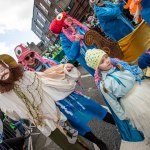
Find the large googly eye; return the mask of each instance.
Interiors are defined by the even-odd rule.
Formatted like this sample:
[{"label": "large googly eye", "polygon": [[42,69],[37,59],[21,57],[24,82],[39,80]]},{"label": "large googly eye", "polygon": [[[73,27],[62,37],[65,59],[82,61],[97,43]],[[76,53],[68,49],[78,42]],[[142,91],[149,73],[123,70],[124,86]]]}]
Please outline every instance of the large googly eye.
[{"label": "large googly eye", "polygon": [[56,20],[60,21],[63,17],[63,14],[61,13],[57,15]]},{"label": "large googly eye", "polygon": [[22,54],[22,48],[21,47],[17,47],[15,50],[16,57],[17,56],[21,56]]}]

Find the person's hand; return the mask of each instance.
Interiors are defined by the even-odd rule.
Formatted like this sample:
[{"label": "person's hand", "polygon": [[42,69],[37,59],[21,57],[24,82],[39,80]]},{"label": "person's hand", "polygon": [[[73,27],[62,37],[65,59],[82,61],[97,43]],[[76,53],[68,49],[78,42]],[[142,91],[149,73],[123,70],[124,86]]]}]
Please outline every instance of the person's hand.
[{"label": "person's hand", "polygon": [[81,39],[81,38],[80,34],[75,34],[75,41],[80,41]]},{"label": "person's hand", "polygon": [[65,67],[68,72],[69,72],[73,69],[71,68],[74,68],[74,65],[67,63],[69,64],[65,64]]}]

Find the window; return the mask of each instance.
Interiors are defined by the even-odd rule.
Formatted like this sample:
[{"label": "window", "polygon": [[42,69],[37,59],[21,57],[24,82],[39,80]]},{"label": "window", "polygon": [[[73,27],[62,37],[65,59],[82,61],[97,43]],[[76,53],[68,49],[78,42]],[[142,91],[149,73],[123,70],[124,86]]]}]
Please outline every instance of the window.
[{"label": "window", "polygon": [[39,39],[40,38],[43,36],[37,31],[34,32],[38,35]]},{"label": "window", "polygon": [[45,24],[46,20],[44,16],[40,13],[38,12],[39,19],[40,17]]},{"label": "window", "polygon": [[54,11],[56,15],[60,13],[56,7]]},{"label": "window", "polygon": [[38,19],[36,20],[39,25],[43,28],[44,26]]},{"label": "window", "polygon": [[48,15],[48,10],[44,7],[42,3],[40,3],[40,6],[43,11]]},{"label": "window", "polygon": [[45,39],[48,43],[50,40],[47,36]]},{"label": "window", "polygon": [[50,38],[54,41],[57,39],[54,37]]},{"label": "window", "polygon": [[51,1],[49,0],[44,0],[47,5],[50,6],[51,5]]},{"label": "window", "polygon": [[42,34],[42,30],[36,25],[36,28],[39,33]]}]

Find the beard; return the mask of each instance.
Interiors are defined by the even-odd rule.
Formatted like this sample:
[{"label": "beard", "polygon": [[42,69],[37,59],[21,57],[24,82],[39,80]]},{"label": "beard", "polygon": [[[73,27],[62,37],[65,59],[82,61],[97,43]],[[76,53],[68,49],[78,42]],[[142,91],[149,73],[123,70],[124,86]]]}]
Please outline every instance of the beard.
[{"label": "beard", "polygon": [[[14,81],[14,76],[10,71],[9,76],[6,80],[4,80],[0,81],[0,83],[5,84],[12,84]],[[5,74],[4,73],[4,75],[5,75]]]},{"label": "beard", "polygon": [[11,91],[14,87],[15,86],[15,82],[19,80],[21,77],[22,79],[23,73],[23,69],[22,65],[17,65],[17,66],[13,68],[14,67],[10,67],[10,71],[9,78],[5,80],[0,80],[0,93],[3,93]]}]

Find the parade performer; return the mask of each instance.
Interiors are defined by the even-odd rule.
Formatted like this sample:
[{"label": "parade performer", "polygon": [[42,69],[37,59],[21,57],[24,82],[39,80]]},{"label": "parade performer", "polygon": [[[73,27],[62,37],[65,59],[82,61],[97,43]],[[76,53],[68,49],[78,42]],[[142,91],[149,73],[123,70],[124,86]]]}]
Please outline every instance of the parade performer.
[{"label": "parade performer", "polygon": [[[70,124],[77,130],[78,130],[79,134],[84,137],[96,144],[101,148],[104,149],[105,145],[103,147],[103,145],[102,141],[97,138],[92,132],[90,128],[86,125],[88,122],[94,118],[96,118],[100,120],[103,120],[109,123],[114,124],[114,120],[112,118],[111,114],[108,113],[106,109],[105,109],[96,102],[90,98],[86,96],[82,95],[77,92],[72,92],[69,96],[64,98],[64,99],[57,101],[56,104],[64,115],[66,116]],[[35,62],[35,58],[37,59],[36,57],[30,58],[30,54],[31,54],[34,52],[20,44],[15,48],[15,52],[18,59],[19,61],[21,56],[22,59],[23,62],[24,60],[24,64],[26,67],[27,65],[29,70],[37,71],[41,72],[45,70],[47,69],[45,68],[51,68],[51,66],[48,66],[44,68],[46,69],[37,70],[33,67],[31,66],[37,66],[35,65],[29,66],[29,64],[26,60],[26,65],[24,59],[29,56],[29,60],[27,61],[32,61]],[[69,69],[72,69],[73,65],[69,64],[65,66]],[[18,50],[21,50],[22,54],[22,56],[21,54],[17,56]],[[40,61],[39,65],[40,64],[46,65],[46,63]],[[21,60],[20,63],[22,63]]]},{"label": "parade performer", "polygon": [[130,33],[134,30],[134,27],[127,19],[123,14],[120,9],[120,7],[116,4],[114,4],[110,2],[103,2],[103,0],[89,0],[89,2],[92,8],[93,8],[96,15],[99,21],[101,26],[105,33],[107,35],[112,39],[115,41],[119,41],[120,39],[124,37]]},{"label": "parade performer", "polygon": [[141,4],[142,8],[141,13],[142,18],[147,22],[150,27],[150,16],[149,18],[150,14],[150,1],[148,0],[142,0]]},{"label": "parade performer", "polygon": [[52,59],[46,59],[42,58],[39,54],[26,48],[27,47],[23,44],[18,45],[15,49],[15,53],[19,63],[21,63],[24,67],[25,70],[35,71],[33,70],[40,71],[44,71],[46,69],[51,67],[52,66],[56,66],[57,64],[57,62]]},{"label": "parade performer", "polygon": [[145,68],[150,67],[150,48],[140,56],[138,60],[138,64],[141,69],[147,69]]},{"label": "parade performer", "polygon": [[[141,141],[145,138],[150,139],[150,130],[149,126],[150,122],[150,111],[149,106],[150,108],[149,94],[150,80],[146,79],[141,81],[141,69],[137,66],[131,66],[127,63],[116,59],[110,59],[107,54],[103,51],[99,49],[95,49],[87,51],[85,59],[86,59],[87,65],[91,67],[96,70],[95,73],[95,80],[98,88],[104,97],[106,103],[110,109],[118,127],[121,136],[123,140],[127,141],[136,142]],[[138,83],[141,82],[141,84]]]},{"label": "parade performer", "polygon": [[[63,12],[59,14],[58,14],[56,18],[57,19],[54,19],[50,25],[50,30],[55,34],[60,34],[60,37],[62,48],[63,49],[65,53],[68,58],[68,59],[73,60],[77,60],[93,77],[94,75],[94,70],[86,65],[85,58],[85,53],[87,49],[87,47],[84,43],[83,41],[85,33],[89,30],[89,28],[85,26],[81,23],[75,19],[69,16],[67,13]],[[90,48],[89,46],[88,48]]]},{"label": "parade performer", "polygon": [[[65,124],[66,118],[58,109],[56,106],[55,101],[59,99],[59,98],[63,98],[67,95],[74,89],[75,83],[75,77],[69,80],[64,79],[62,84],[52,83],[56,80],[45,76],[49,76],[48,72],[44,73],[37,73],[29,71],[23,71],[22,65],[16,63],[16,61],[9,55],[4,54],[0,56],[0,109],[9,117],[14,120],[18,120],[22,118],[30,120],[45,136],[49,137],[58,145],[65,150],[72,149],[76,150],[85,149],[85,148],[77,142],[75,140],[73,145],[67,141],[77,136],[74,131],[73,134],[68,136],[65,130],[66,128],[62,125]],[[76,77],[79,75],[77,70],[75,68]],[[60,68],[64,69],[64,66],[60,66]],[[63,91],[61,89],[63,85]],[[64,76],[63,72],[61,75]],[[69,78],[69,73],[68,76]]]},{"label": "parade performer", "polygon": [[150,79],[150,49],[149,49],[141,55],[138,59],[138,63],[139,67],[143,70],[143,73],[145,77],[149,77]]},{"label": "parade performer", "polygon": [[135,16],[134,17],[133,19],[135,23],[140,23],[142,21],[141,14],[140,12],[142,8],[141,4],[140,4],[142,0],[128,0],[127,4],[123,7],[126,9],[129,9],[131,15]]}]

